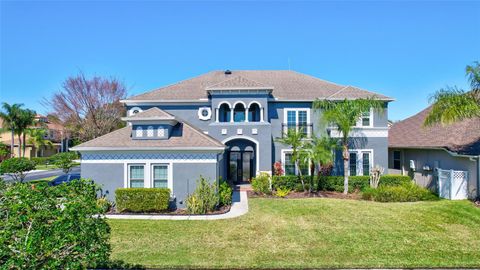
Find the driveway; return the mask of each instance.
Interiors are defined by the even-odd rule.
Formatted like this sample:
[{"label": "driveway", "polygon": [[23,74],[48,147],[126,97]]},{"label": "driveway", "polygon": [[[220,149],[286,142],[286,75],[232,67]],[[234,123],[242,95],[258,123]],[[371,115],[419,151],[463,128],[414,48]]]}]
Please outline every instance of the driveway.
[{"label": "driveway", "polygon": [[[63,174],[63,171],[60,169],[56,169],[54,170],[42,171],[38,172],[34,172],[28,173],[24,181],[28,181],[41,179],[54,176],[58,176]],[[72,168],[71,173],[80,173],[80,166],[77,166]],[[4,176],[4,180],[6,181],[13,180],[10,176]]]}]

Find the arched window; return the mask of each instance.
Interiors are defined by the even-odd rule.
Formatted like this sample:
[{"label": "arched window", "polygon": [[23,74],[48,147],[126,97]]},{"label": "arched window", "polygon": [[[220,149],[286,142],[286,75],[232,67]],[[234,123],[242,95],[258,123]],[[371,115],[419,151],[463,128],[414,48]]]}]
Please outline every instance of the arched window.
[{"label": "arched window", "polygon": [[148,126],[147,131],[147,137],[153,137],[154,135],[154,130],[153,126]]},{"label": "arched window", "polygon": [[241,103],[237,103],[234,108],[234,122],[244,122],[245,120],[245,106]]},{"label": "arched window", "polygon": [[248,113],[248,118],[249,122],[259,122],[260,120],[261,109],[257,103],[252,103],[249,108]]},{"label": "arched window", "polygon": [[221,105],[219,109],[219,122],[230,122],[230,114],[231,114],[229,105],[225,103]]},{"label": "arched window", "polygon": [[143,128],[139,126],[136,128],[136,133],[135,133],[136,135],[134,136],[138,137],[142,137],[143,135]]}]

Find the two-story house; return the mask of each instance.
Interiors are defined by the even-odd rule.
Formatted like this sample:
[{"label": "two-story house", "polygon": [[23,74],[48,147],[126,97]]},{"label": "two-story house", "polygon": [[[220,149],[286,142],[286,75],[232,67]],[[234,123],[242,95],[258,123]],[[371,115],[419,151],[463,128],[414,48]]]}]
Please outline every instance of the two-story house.
[{"label": "two-story house", "polygon": [[[296,174],[298,170],[291,161],[291,150],[288,146],[278,143],[276,139],[282,137],[289,128],[301,130],[309,137],[313,134],[327,133],[334,137],[340,137],[339,131],[320,125],[321,112],[312,111],[312,102],[316,99],[342,100],[372,97],[385,101],[385,109],[392,98],[350,86],[344,86],[292,71],[269,71],[265,70],[239,71],[212,71],[211,72],[123,100],[127,108],[126,127],[72,148],[82,154],[81,176],[90,178],[104,186],[104,190],[113,198],[113,191],[120,187],[169,187],[177,207],[183,207],[186,196],[195,189],[196,180],[201,176],[216,182],[221,177],[236,183],[247,181],[261,172],[272,173],[273,162],[280,161],[287,174]],[[387,109],[380,113],[366,112],[359,121],[353,133],[351,150],[350,175],[367,174],[373,164],[388,167],[388,132]],[[343,174],[341,155],[337,155],[333,173]]]}]

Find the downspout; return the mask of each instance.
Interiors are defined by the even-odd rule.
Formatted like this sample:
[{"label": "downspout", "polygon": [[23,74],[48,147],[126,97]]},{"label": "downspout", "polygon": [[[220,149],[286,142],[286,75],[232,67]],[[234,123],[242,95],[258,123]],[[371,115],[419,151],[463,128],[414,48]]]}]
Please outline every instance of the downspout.
[{"label": "downspout", "polygon": [[480,154],[477,158],[477,199],[480,199]]}]

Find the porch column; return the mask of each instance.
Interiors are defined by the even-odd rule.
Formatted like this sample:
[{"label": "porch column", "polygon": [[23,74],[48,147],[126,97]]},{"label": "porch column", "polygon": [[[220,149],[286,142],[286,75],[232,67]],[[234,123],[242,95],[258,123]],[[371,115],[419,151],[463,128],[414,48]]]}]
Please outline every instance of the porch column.
[{"label": "porch column", "polygon": [[264,107],[260,108],[260,122],[264,122],[264,108],[262,108]]},{"label": "porch column", "polygon": [[245,122],[249,122],[248,117],[248,108],[245,108]]}]

